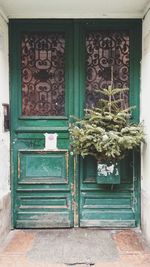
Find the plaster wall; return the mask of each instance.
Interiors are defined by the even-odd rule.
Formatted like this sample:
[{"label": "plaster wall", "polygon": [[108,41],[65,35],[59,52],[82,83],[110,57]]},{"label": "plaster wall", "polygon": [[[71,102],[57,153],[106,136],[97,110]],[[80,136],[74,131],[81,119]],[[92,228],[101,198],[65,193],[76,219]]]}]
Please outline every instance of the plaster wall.
[{"label": "plaster wall", "polygon": [[125,0],[127,1],[121,0],[90,0],[75,0],[77,1],[71,0],[57,0],[53,1],[45,0],[28,0],[24,1],[16,0],[0,0],[0,4],[1,8],[4,12],[9,18],[140,18],[143,16],[144,10],[148,4],[150,0]]},{"label": "plaster wall", "polygon": [[[10,181],[9,166],[10,162],[9,153],[10,146],[9,139],[9,132],[4,132],[3,121],[4,117],[2,103],[9,103],[9,82],[8,47],[8,26],[6,21],[0,16],[0,241],[5,237],[10,228]],[[145,236],[150,244],[150,177],[150,114],[150,72],[150,10],[145,17],[143,21],[143,41],[142,62],[141,85],[141,120],[145,120],[144,121],[146,136],[146,144],[142,148],[142,171],[141,183],[142,201],[141,203],[142,207],[142,229]],[[94,17],[110,17],[104,14],[102,15],[98,14],[98,15]],[[83,17],[79,15],[79,10],[77,11],[78,17]],[[93,17],[93,14],[90,16],[86,14],[86,17]],[[17,15],[12,15],[12,17],[17,17]],[[43,16],[41,12],[40,9],[40,16]],[[33,14],[29,17],[33,18]],[[114,15],[115,18],[119,16]]]},{"label": "plaster wall", "polygon": [[6,21],[0,16],[0,241],[6,235],[10,227],[10,174],[9,170],[10,160],[10,139],[9,132],[5,132],[4,129],[4,113],[2,104],[8,104],[9,102],[9,78],[8,55],[8,26]]},{"label": "plaster wall", "polygon": [[143,21],[143,36],[142,40],[143,44],[142,55],[142,63],[141,84],[141,97],[140,95],[141,103],[141,120],[143,120],[145,129],[146,137],[146,142],[142,147],[141,163],[142,167],[141,174],[141,203],[142,217],[141,221],[142,225],[142,230],[146,238],[149,242],[150,244],[150,188],[150,10],[149,10]]}]

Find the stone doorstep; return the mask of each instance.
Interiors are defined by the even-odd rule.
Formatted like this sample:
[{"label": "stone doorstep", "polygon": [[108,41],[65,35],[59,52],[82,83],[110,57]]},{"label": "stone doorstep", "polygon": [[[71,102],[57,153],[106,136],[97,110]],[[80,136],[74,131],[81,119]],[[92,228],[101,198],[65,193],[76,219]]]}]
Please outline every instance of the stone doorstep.
[{"label": "stone doorstep", "polygon": [[[66,267],[93,267],[91,266],[100,267],[150,267],[150,249],[146,245],[140,232],[133,229],[123,230],[100,230],[94,232],[93,239],[89,232],[93,230],[78,228],[80,229],[75,230],[73,229],[69,230],[65,229],[61,230],[15,230],[10,232],[1,252],[1,256],[0,267]],[[54,250],[52,255],[54,259],[58,257],[58,253],[60,253],[58,245],[62,249],[61,244],[66,244],[59,240],[61,239],[64,231],[64,239],[67,243],[71,245],[69,252],[73,251],[73,245],[72,234],[74,233],[75,239],[75,243],[80,247],[80,243],[85,242],[87,236],[87,242],[91,236],[91,243],[93,247],[94,241],[94,238],[96,238],[96,233],[99,233],[98,238],[102,237],[102,240],[99,244],[98,241],[95,243],[96,247],[100,245],[105,246],[105,250],[109,250],[106,252],[112,254],[115,248],[116,253],[117,253],[115,257],[102,257],[101,259],[102,254],[93,263],[80,261],[80,257],[74,258],[74,262],[65,264],[65,260],[62,264],[58,263],[51,262],[51,257],[49,253],[51,254],[51,249]],[[88,253],[92,252],[92,247],[88,247]],[[112,252],[110,244],[112,242]],[[77,236],[80,239],[76,241]],[[107,240],[106,244],[103,238]],[[109,247],[106,246],[109,244]]]}]

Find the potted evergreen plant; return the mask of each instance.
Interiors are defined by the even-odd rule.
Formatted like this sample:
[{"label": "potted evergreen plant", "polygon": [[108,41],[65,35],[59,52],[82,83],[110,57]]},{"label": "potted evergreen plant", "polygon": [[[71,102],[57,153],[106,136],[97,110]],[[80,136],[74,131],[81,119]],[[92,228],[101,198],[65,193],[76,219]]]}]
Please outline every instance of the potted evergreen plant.
[{"label": "potted evergreen plant", "polygon": [[98,102],[96,107],[89,109],[85,109],[85,115],[83,119],[77,119],[72,123],[70,128],[71,142],[71,149],[75,155],[80,155],[83,157],[90,155],[94,156],[97,160],[97,183],[120,183],[119,166],[119,162],[127,155],[129,151],[139,148],[144,139],[143,124],[133,123],[130,120],[133,107],[126,108],[122,108],[122,101],[125,101],[120,97],[120,93],[128,89],[113,88],[111,84],[107,89],[98,90],[103,96]]}]

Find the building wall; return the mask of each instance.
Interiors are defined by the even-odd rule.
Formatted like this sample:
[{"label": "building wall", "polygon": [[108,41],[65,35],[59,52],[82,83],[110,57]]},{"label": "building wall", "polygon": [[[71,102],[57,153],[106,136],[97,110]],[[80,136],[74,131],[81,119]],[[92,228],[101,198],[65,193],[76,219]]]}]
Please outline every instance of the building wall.
[{"label": "building wall", "polygon": [[145,129],[146,137],[146,143],[143,145],[142,150],[142,156],[141,163],[142,161],[141,180],[141,202],[142,220],[141,218],[142,228],[143,232],[146,238],[149,242],[150,244],[150,114],[150,60],[150,9],[149,11],[146,15],[143,21],[143,36],[142,40],[143,44],[142,55],[142,62],[141,83],[141,97],[140,95],[141,103],[141,120],[143,120]]},{"label": "building wall", "polygon": [[2,104],[6,104],[9,103],[9,79],[8,56],[8,26],[6,21],[0,16],[0,241],[5,237],[8,232],[10,228],[10,173],[9,169],[10,161],[10,137],[9,132],[5,132],[4,129],[4,115],[3,108]]},{"label": "building wall", "polygon": [[[3,110],[2,103],[9,103],[9,80],[8,57],[8,26],[6,21],[0,16],[0,241],[6,236],[10,228],[10,175],[9,170],[10,158],[9,145],[10,147],[9,138],[9,132],[4,132],[3,121]],[[142,164],[141,187],[141,192],[142,196],[141,201],[142,218],[141,220],[143,232],[150,244],[150,178],[150,117],[149,113],[150,105],[150,44],[150,10],[145,17],[143,23],[143,41],[142,62],[141,85],[141,93],[140,97],[141,101],[141,118],[144,122],[145,129],[146,135],[146,144],[142,148]]]}]

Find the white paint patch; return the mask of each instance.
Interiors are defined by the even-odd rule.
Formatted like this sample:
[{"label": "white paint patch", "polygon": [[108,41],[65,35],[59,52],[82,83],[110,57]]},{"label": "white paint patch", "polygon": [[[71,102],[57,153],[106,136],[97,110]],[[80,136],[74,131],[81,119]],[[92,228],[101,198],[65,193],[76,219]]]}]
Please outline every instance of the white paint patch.
[{"label": "white paint patch", "polygon": [[119,174],[118,169],[114,164],[110,165],[98,163],[97,168],[98,176],[108,176],[113,175],[118,176]]}]

